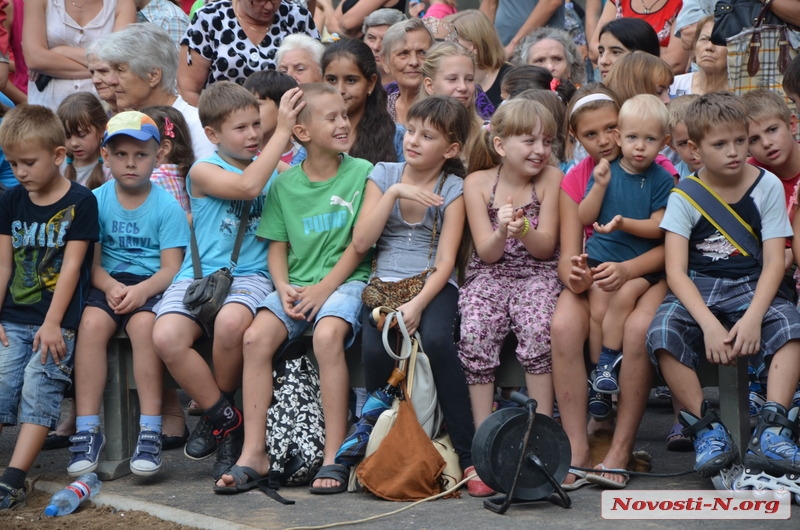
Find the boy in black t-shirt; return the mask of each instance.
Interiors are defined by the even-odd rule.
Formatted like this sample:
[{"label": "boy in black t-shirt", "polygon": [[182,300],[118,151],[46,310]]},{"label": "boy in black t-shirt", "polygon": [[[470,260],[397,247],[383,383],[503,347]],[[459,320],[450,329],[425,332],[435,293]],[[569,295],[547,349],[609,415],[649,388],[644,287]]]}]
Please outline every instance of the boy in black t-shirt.
[{"label": "boy in black t-shirt", "polygon": [[0,130],[0,145],[20,185],[12,188],[0,197],[0,388],[0,424],[7,425],[22,423],[12,457],[0,480],[0,511],[15,508],[25,501],[24,481],[40,450],[49,430],[56,425],[64,392],[70,383],[75,336],[90,283],[89,277],[93,256],[93,243],[98,240],[98,209],[95,197],[88,189],[63,177],[59,168],[66,156],[65,134],[59,118],[46,107],[22,105],[6,113]]}]

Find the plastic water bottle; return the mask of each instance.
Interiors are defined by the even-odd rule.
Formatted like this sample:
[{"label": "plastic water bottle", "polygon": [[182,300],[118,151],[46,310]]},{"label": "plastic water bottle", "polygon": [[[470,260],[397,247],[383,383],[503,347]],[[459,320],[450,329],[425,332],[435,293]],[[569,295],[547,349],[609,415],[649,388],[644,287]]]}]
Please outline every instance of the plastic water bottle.
[{"label": "plastic water bottle", "polygon": [[95,473],[89,473],[83,475],[73,482],[68,486],[54,494],[44,512],[46,516],[50,517],[67,515],[75,511],[82,502],[97,495],[101,488],[102,484]]}]

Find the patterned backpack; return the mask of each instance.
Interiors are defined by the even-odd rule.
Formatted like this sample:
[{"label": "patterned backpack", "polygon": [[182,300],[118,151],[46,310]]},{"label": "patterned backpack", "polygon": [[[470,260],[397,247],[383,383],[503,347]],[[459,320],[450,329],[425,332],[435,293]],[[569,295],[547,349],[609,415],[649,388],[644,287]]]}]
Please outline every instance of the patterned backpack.
[{"label": "patterned backpack", "polygon": [[295,340],[285,344],[275,357],[273,377],[274,385],[272,403],[268,411],[267,446],[271,464],[270,478],[276,480],[281,485],[303,485],[309,483],[322,465],[325,436],[325,431],[320,392],[320,381],[316,368],[304,353],[306,345],[302,340]]}]

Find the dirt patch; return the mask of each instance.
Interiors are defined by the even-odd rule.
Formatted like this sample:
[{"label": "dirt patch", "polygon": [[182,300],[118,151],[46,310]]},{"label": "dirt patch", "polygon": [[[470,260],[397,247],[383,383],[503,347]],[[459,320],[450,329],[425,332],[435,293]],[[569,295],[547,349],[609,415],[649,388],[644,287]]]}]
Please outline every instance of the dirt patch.
[{"label": "dirt patch", "polygon": [[116,528],[146,528],[150,530],[171,530],[190,529],[191,527],[163,520],[142,511],[133,511],[117,510],[110,506],[99,507],[90,502],[82,506],[74,513],[60,517],[46,517],[43,512],[49,501],[50,495],[37,489],[28,494],[25,505],[12,511],[0,511],[0,528],[28,529],[32,530],[47,529],[61,529],[104,530]]}]

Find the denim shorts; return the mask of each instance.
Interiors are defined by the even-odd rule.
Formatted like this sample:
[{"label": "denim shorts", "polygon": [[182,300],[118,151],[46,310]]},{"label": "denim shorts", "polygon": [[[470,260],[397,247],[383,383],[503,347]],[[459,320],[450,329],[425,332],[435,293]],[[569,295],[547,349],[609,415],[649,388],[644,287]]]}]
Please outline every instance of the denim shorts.
[{"label": "denim shorts", "polygon": [[4,346],[0,342],[0,424],[13,425],[18,422],[45,426],[52,429],[56,426],[60,413],[64,393],[69,386],[73,365],[73,356],[76,334],[74,330],[62,329],[62,335],[66,344],[66,356],[57,366],[51,355],[47,356],[45,365],[41,363],[40,354],[32,349],[33,340],[40,326],[13,323],[4,321],[2,323],[10,346]]},{"label": "denim shorts", "polygon": [[[366,282],[356,281],[349,281],[339,286],[328,298],[323,304],[315,318],[314,325],[321,319],[325,317],[337,317],[350,324],[351,330],[345,341],[345,350],[353,344],[361,328],[360,313],[362,305],[361,298],[361,293],[366,286]],[[284,310],[277,291],[268,295],[258,309],[268,309],[277,316],[286,326],[288,333],[288,340],[300,337],[311,324],[306,320],[298,320],[291,318]]]},{"label": "denim shorts", "polygon": [[[274,290],[273,284],[268,277],[260,275],[252,275],[248,276],[234,277],[230,291],[225,301],[225,305],[232,303],[236,303],[246,306],[254,316],[260,303]],[[205,329],[204,325],[193,316],[183,302],[184,294],[194,280],[181,280],[171,284],[163,294],[161,299],[154,308],[157,318],[165,314],[175,313],[183,315],[195,322],[202,328],[206,335],[211,335],[211,330]]]}]

